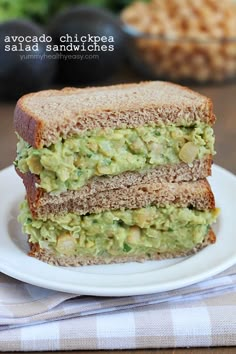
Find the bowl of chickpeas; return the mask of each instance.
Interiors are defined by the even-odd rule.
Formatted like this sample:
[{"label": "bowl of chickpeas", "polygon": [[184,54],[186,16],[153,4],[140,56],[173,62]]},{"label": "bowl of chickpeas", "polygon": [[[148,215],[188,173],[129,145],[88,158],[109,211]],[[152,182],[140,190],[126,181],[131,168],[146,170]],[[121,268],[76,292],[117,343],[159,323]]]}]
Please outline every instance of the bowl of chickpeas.
[{"label": "bowl of chickpeas", "polygon": [[128,51],[129,57],[136,68],[148,79],[161,79],[179,82],[194,82],[198,83],[215,82],[222,82],[226,80],[235,79],[236,75],[236,2],[232,0],[152,0],[148,1],[136,1],[124,9],[120,15],[129,39]]}]

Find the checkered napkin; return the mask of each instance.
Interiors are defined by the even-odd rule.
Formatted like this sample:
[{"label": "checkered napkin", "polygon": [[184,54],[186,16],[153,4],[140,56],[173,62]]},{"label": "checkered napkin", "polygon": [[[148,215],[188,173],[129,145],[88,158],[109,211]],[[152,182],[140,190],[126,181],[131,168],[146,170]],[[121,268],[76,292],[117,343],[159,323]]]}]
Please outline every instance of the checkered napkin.
[{"label": "checkered napkin", "polygon": [[149,295],[114,298],[101,298],[89,296],[81,296],[44,289],[20,282],[0,273],[0,351],[34,351],[115,349],[153,348],[197,346],[227,346],[236,345],[236,265],[222,273],[203,282],[190,286],[181,289]]}]

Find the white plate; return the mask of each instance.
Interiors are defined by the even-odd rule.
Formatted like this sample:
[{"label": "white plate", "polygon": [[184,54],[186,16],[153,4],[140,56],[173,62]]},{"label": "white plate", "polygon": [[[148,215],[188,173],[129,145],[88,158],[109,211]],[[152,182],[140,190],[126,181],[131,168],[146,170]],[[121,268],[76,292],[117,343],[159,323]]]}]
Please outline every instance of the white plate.
[{"label": "white plate", "polygon": [[0,233],[1,237],[0,256],[0,271],[15,278],[34,285],[60,291],[78,294],[104,296],[122,296],[154,293],[183,287],[205,279],[222,271],[236,263],[235,231],[236,227],[236,216],[235,212],[236,200],[236,176],[217,166],[213,166],[213,177],[208,178],[215,194],[217,206],[221,207],[221,214],[214,228],[217,235],[217,242],[192,256],[173,260],[157,261],[151,261],[143,263],[136,263],[64,268],[49,265],[27,255],[28,249],[26,238],[21,232],[21,228],[17,221],[18,207],[19,202],[24,199],[24,189],[22,181],[16,174],[12,166],[0,172],[0,186],[1,190],[0,209]]}]

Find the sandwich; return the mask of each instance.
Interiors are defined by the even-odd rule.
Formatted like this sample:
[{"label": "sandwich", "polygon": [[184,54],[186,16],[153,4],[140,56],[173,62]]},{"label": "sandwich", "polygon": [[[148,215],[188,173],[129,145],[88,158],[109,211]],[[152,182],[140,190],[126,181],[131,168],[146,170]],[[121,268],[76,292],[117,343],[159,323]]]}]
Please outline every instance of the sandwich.
[{"label": "sandwich", "polygon": [[218,214],[211,189],[205,178],[211,174],[212,157],[214,153],[214,133],[212,127],[215,121],[211,100],[186,88],[169,83],[156,81],[137,84],[117,85],[97,88],[50,90],[29,94],[19,100],[15,109],[14,124],[19,139],[15,163],[16,171],[23,180],[26,190],[26,198],[21,207],[20,219],[24,230],[29,236],[30,255],[53,264],[64,265],[94,264],[169,258],[190,254],[215,241],[215,237],[211,227]]}]

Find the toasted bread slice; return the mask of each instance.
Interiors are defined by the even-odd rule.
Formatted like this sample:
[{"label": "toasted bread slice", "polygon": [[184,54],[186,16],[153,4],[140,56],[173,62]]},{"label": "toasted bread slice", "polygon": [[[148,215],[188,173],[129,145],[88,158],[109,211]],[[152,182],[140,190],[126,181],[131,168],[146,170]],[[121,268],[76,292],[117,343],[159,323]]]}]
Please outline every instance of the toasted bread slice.
[{"label": "toasted bread slice", "polygon": [[122,256],[111,256],[108,258],[101,257],[77,256],[71,256],[61,255],[52,250],[48,249],[41,249],[38,244],[29,243],[30,247],[30,251],[29,255],[43,261],[53,265],[62,266],[71,266],[90,265],[107,264],[114,263],[137,262],[143,262],[149,260],[159,260],[175,258],[188,256],[196,253],[205,247],[216,242],[216,237],[212,229],[210,229],[204,240],[192,249],[185,252],[171,253],[158,253],[148,256],[144,253],[143,256],[128,255]]},{"label": "toasted bread slice", "polygon": [[91,130],[103,127],[118,128],[122,128],[126,127],[130,128],[145,125],[156,124],[154,125],[171,124],[182,126],[189,126],[200,122],[204,122],[211,125],[215,122],[215,117],[213,113],[212,103],[210,99],[184,87],[166,82],[156,81],[151,82],[144,82],[137,84],[127,84],[85,89],[73,88],[66,88],[62,90],[49,90],[28,94],[19,99],[15,110],[14,121],[15,130],[24,140],[34,147],[38,148],[49,145],[56,142],[60,136],[65,138],[84,130]]}]

